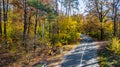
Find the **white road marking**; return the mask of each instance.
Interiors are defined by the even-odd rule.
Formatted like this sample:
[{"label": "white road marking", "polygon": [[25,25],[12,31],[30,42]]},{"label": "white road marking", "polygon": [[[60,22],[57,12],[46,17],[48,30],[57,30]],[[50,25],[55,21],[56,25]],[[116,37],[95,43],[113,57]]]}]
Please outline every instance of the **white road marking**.
[{"label": "white road marking", "polygon": [[[96,43],[91,41],[92,39],[88,37],[83,36],[85,37],[82,39],[86,41],[82,41],[84,42],[69,52],[65,55],[62,61],[63,65],[63,66],[60,67],[83,67],[81,66],[88,67],[100,67],[98,63],[97,56],[97,51],[96,53],[97,47],[95,44]],[[79,63],[76,63],[76,56],[77,54],[78,59]],[[67,57],[72,56],[74,57],[69,58]],[[74,61],[73,59],[75,58],[75,59]],[[73,60],[72,62],[71,59],[72,59]],[[80,54],[80,57],[78,57],[79,56]],[[73,62],[73,66],[72,64]],[[89,41],[91,42],[88,42]]]},{"label": "white road marking", "polygon": [[82,67],[82,60],[85,52],[86,46],[88,44],[83,44],[85,45],[83,49],[83,52],[81,56],[80,63],[80,67]]}]

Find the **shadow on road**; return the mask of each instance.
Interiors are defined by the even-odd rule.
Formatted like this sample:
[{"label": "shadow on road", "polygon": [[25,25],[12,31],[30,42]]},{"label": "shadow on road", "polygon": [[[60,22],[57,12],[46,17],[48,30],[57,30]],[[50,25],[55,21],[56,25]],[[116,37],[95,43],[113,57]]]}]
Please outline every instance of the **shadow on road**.
[{"label": "shadow on road", "polygon": [[[84,67],[90,66],[93,67],[99,67],[98,64],[97,59],[96,61],[97,55],[97,49],[95,45],[94,44],[94,40],[92,38],[82,35],[83,39],[81,43],[80,41],[80,45],[74,49],[68,54],[65,56],[61,65],[61,67],[81,67],[79,66]],[[83,53],[83,58],[82,56]],[[81,62],[82,60],[82,64]]]}]

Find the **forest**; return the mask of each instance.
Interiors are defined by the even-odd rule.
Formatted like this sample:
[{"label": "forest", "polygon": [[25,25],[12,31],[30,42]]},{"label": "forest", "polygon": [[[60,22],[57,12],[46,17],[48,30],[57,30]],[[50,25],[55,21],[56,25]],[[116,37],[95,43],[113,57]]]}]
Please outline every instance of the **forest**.
[{"label": "forest", "polygon": [[[31,60],[37,57],[42,58],[40,61],[44,61],[43,56],[44,58],[48,57],[52,57],[58,55],[59,55],[65,51],[67,49],[72,50],[68,48],[70,47],[64,47],[71,44],[73,44],[71,45],[77,44],[82,41],[82,39],[81,35],[83,34],[91,37],[96,41],[104,41],[108,42],[102,45],[104,45],[97,55],[101,58],[99,60],[104,62],[100,62],[101,67],[119,67],[120,65],[120,0],[0,0],[0,67],[31,67],[30,65],[34,64]],[[84,12],[79,12],[82,10],[79,5],[83,5],[84,3]],[[41,67],[43,66],[39,66],[37,67]],[[111,65],[113,66],[108,66]]]}]

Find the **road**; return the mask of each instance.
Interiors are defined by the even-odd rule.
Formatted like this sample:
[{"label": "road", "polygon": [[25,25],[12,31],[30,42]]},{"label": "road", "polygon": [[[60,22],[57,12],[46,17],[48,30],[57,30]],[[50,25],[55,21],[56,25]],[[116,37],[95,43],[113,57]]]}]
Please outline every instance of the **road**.
[{"label": "road", "polygon": [[94,43],[93,39],[87,36],[83,35],[80,36],[84,39],[80,42],[80,45],[79,45],[75,48],[65,55],[62,61],[62,65],[61,63],[60,67],[100,67],[98,63],[97,56],[97,48],[98,48]]}]

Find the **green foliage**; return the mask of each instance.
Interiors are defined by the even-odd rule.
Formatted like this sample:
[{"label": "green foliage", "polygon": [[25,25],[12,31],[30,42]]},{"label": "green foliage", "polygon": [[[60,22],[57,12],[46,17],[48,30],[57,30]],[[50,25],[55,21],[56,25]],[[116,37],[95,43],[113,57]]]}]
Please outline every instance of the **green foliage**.
[{"label": "green foliage", "polygon": [[110,65],[108,63],[104,62],[102,62],[101,65],[101,67],[110,67]]},{"label": "green foliage", "polygon": [[47,12],[48,14],[52,13],[53,15],[57,15],[57,12],[53,9],[49,6],[51,5],[41,3],[41,2],[38,1],[40,0],[31,0],[27,1],[27,3],[28,5],[40,10]]}]

